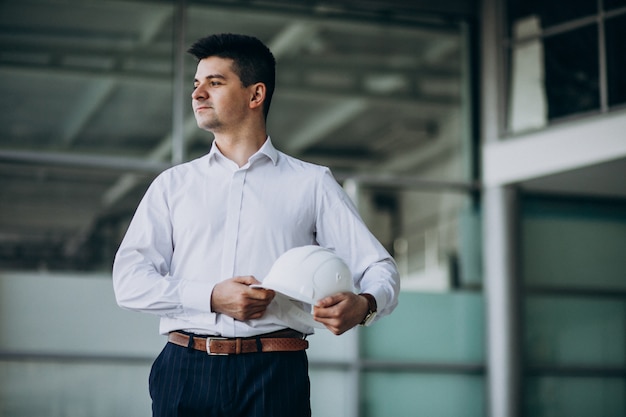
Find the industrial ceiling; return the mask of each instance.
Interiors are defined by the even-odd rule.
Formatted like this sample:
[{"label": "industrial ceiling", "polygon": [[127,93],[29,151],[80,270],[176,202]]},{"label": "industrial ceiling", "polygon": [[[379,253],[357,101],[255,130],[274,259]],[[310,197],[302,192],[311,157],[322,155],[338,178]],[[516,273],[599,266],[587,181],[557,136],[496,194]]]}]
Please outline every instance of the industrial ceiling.
[{"label": "industrial ceiling", "polygon": [[434,181],[453,183],[468,181],[468,131],[471,123],[468,51],[472,2],[446,0],[437,2],[369,1],[354,2],[278,1],[128,1],[29,0],[2,2],[0,9],[0,267],[6,269],[84,269],[107,268],[132,213],[151,178],[170,165],[200,156],[210,148],[211,135],[197,128],[189,104],[195,62],[183,52],[192,41],[211,33],[232,32],[251,34],[266,42],[277,58],[277,88],[269,118],[269,132],[277,148],[304,159],[330,166],[339,178],[358,174],[382,179],[385,175],[407,175]]}]

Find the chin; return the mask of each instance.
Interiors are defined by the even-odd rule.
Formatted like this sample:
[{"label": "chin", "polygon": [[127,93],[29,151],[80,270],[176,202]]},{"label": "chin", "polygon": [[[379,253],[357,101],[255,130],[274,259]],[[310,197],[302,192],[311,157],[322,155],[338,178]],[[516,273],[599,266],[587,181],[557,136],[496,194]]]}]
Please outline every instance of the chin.
[{"label": "chin", "polygon": [[216,121],[210,121],[198,120],[197,118],[197,124],[199,128],[205,130],[210,131],[214,131],[215,129],[219,129],[221,125],[222,124]]}]

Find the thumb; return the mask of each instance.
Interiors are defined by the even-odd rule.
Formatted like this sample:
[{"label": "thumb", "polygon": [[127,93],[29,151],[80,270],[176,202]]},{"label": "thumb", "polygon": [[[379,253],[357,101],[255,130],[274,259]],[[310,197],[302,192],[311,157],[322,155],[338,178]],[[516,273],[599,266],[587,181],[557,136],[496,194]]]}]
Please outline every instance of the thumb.
[{"label": "thumb", "polygon": [[323,298],[319,300],[316,304],[317,307],[323,307],[321,308],[329,307],[338,303],[340,300],[339,294],[335,294],[335,295],[328,296]]},{"label": "thumb", "polygon": [[234,281],[242,284],[249,285],[260,284],[261,282],[257,280],[254,276],[239,276],[234,278]]}]

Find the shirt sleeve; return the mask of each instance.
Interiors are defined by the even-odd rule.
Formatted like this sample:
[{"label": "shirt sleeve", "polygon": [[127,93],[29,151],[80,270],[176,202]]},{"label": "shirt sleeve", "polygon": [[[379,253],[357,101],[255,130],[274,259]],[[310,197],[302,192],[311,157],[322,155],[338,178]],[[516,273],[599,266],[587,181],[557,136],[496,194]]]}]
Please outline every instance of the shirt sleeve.
[{"label": "shirt sleeve", "polygon": [[372,294],[376,299],[378,310],[376,319],[386,316],[394,310],[398,303],[398,296],[400,289],[400,280],[396,263],[388,252],[370,231],[360,216],[356,207],[350,198],[333,177],[330,170],[326,169],[320,181],[318,204],[318,218],[316,226],[316,239],[320,245],[332,249],[346,261],[352,273],[354,285],[357,292],[364,292]]},{"label": "shirt sleeve", "polygon": [[179,316],[194,312],[210,313],[210,297],[215,283],[183,279],[171,274],[171,262],[174,248],[171,218],[167,200],[166,187],[162,178],[158,177],[150,186],[137,208],[115,257],[112,271],[114,291],[118,305],[126,309],[151,313],[163,316]]}]

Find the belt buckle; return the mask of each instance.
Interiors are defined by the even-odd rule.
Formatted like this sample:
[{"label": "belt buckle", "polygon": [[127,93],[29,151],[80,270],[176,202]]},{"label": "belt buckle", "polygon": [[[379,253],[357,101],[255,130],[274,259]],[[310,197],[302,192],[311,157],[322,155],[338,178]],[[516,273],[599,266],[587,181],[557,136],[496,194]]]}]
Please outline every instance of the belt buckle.
[{"label": "belt buckle", "polygon": [[210,347],[210,342],[214,340],[226,340],[229,338],[221,337],[207,337],[206,340],[206,351],[208,355],[213,356],[226,356],[229,354],[227,353],[219,353],[211,352]]}]

